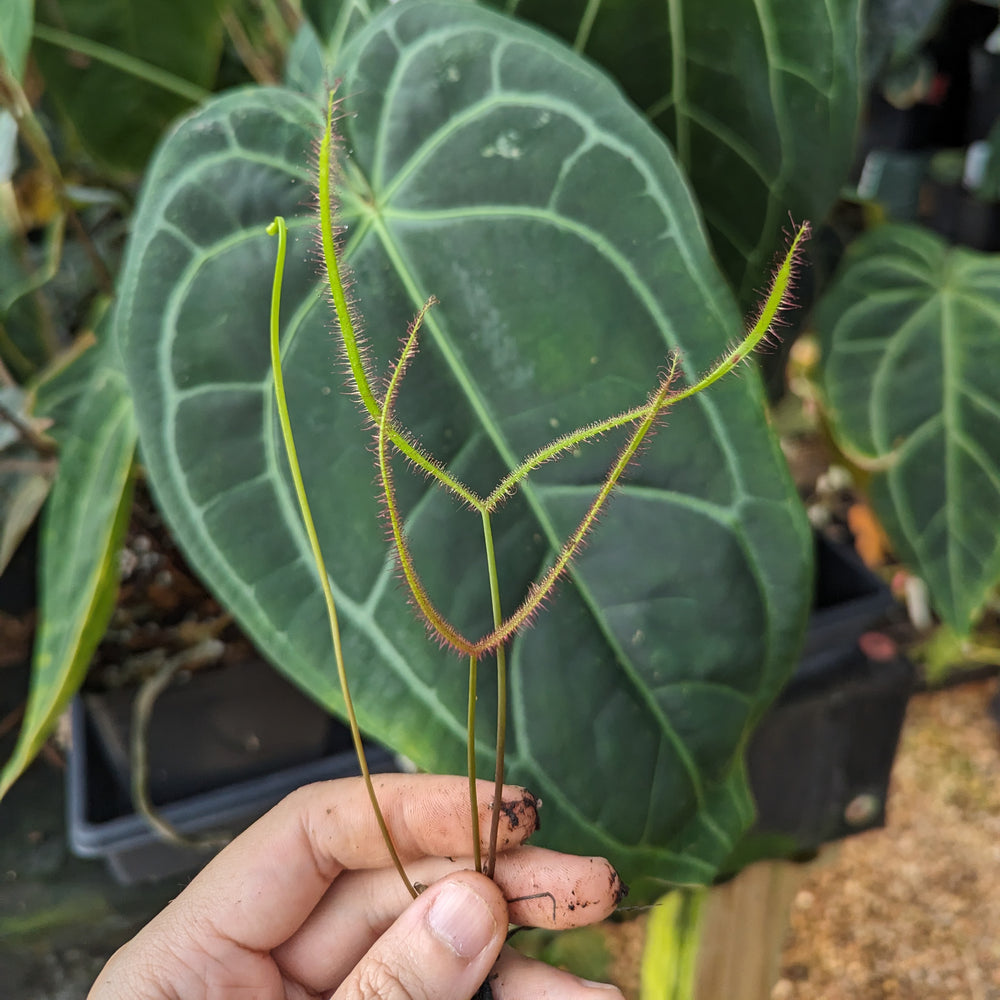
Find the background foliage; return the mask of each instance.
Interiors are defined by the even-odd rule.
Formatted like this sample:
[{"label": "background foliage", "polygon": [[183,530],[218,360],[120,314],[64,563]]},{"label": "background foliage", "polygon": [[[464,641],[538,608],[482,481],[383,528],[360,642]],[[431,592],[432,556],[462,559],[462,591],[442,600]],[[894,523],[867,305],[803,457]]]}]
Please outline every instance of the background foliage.
[{"label": "background foliage", "polygon": [[[326,704],[338,707],[319,606],[275,440],[264,332],[273,248],[262,229],[279,210],[290,218],[296,239],[285,312],[293,419],[307,444],[306,472],[346,616],[362,716],[370,730],[432,768],[459,769],[464,669],[428,646],[397,589],[371,496],[372,475],[363,422],[340,388],[335,345],[309,253],[311,150],[327,82],[345,78],[343,212],[357,298],[382,365],[426,294],[439,296],[424,349],[403,390],[402,417],[474,483],[489,483],[542,439],[642,399],[668,349],[679,347],[695,373],[734,337],[790,215],[821,223],[868,150],[856,134],[859,108],[905,91],[897,81],[930,58],[923,40],[949,25],[957,6],[848,0],[568,3],[461,4],[304,1],[305,22],[284,0],[232,0],[214,5],[11,0],[0,9],[1,119],[0,466],[0,556],[12,550],[58,471],[43,531],[41,620],[27,724],[2,786],[13,782],[78,684],[115,592],[113,553],[127,504],[136,434],[151,486],[192,563],[276,664]],[[756,376],[750,373],[671,415],[540,624],[514,644],[513,770],[555,804],[545,831],[554,844],[611,853],[626,871],[707,880],[751,818],[739,756],[749,733],[793,666],[810,587],[806,524],[769,430]],[[1000,577],[990,526],[998,495],[991,386],[982,382],[1000,337],[991,284],[997,257],[950,249],[918,229],[888,229],[861,239],[816,313],[825,352],[822,398],[834,440],[869,476],[871,500],[902,559],[926,580],[941,620],[968,633]],[[500,529],[505,597],[511,603],[544,568],[616,448],[610,440],[541,473],[507,509]],[[402,490],[417,555],[444,610],[467,624],[485,615],[477,526],[417,479]],[[865,206],[865,225],[879,221],[889,196],[877,190]],[[85,350],[113,292],[110,328]],[[843,233],[843,204],[819,243]],[[974,188],[989,199],[996,158]],[[24,496],[27,460],[34,507],[5,500]],[[565,749],[593,745],[585,764]],[[118,275],[125,228],[134,233]]]}]

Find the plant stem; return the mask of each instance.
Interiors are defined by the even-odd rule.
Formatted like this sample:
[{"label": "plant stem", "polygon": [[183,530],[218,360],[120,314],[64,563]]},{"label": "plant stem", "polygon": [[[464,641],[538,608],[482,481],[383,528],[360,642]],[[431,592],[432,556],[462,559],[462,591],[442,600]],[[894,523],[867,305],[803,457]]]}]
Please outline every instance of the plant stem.
[{"label": "plant stem", "polygon": [[18,384],[3,359],[6,357],[25,382],[35,373],[35,365],[27,358],[9,335],[4,324],[0,321],[0,384],[9,387]]},{"label": "plant stem", "polygon": [[[504,781],[504,766],[507,714],[507,687],[505,646],[502,642],[495,650],[497,671],[497,705],[495,778],[487,861],[484,873],[492,878],[495,870],[498,833]],[[490,515],[487,511],[482,511],[482,520],[490,586],[494,628],[499,630],[503,621],[494,543]]]},{"label": "plant stem", "polygon": [[600,0],[588,0],[580,20],[573,46],[574,52],[583,53],[587,46],[594,21],[601,5]]},{"label": "plant stem", "polygon": [[477,787],[476,738],[477,667],[478,659],[475,654],[470,654],[467,726],[467,766],[470,794],[473,854],[476,872],[483,872],[480,839],[478,793]]},{"label": "plant stem", "polygon": [[133,805],[136,811],[163,840],[179,846],[201,850],[222,848],[232,839],[232,835],[225,832],[215,832],[200,836],[187,836],[157,812],[149,791],[148,741],[147,736],[154,703],[181,669],[191,670],[219,661],[224,651],[223,643],[216,639],[207,639],[168,659],[140,686],[133,703],[129,741],[130,787]]},{"label": "plant stem", "polygon": [[36,22],[33,28],[34,37],[40,41],[68,50],[77,52],[176,95],[196,105],[211,96],[209,91],[185,79],[136,57],[104,44],[66,31]]},{"label": "plant stem", "polygon": [[27,420],[0,400],[0,420],[8,423],[13,427],[26,445],[33,449],[37,454],[43,457],[54,457],[58,452],[58,448],[53,440],[41,434]]},{"label": "plant stem", "polygon": [[243,25],[233,9],[226,9],[221,12],[221,21],[241,62],[258,84],[269,85],[280,82],[278,76],[267,60],[258,54]]},{"label": "plant stem", "polygon": [[492,513],[507,496],[511,494],[521,481],[542,465],[583,444],[588,443],[609,431],[643,419],[649,414],[649,402],[617,415],[570,432],[554,440],[527,458],[515,469],[508,473],[485,499],[484,504],[485,509]]},{"label": "plant stem", "polygon": [[282,50],[286,52],[290,46],[303,18],[300,10],[295,9],[292,5],[275,3],[274,0],[260,0],[259,6],[263,15],[264,23]]},{"label": "plant stem", "polygon": [[267,230],[270,235],[277,234],[279,243],[272,294],[270,322],[271,361],[279,418],[290,469],[298,502],[322,588],[328,616],[339,680],[352,737],[359,765],[381,834],[396,869],[412,897],[416,899],[417,891],[406,874],[394,844],[375,792],[349,687],[343,655],[337,611],[317,534],[305,490],[291,428],[285,393],[279,348],[280,298],[287,243],[287,228],[283,218],[277,216]]}]

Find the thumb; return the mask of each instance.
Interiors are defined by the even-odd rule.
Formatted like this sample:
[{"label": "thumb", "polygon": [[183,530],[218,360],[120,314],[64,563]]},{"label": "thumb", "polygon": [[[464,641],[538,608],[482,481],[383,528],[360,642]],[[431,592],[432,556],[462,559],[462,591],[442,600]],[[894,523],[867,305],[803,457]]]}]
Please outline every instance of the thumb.
[{"label": "thumb", "polygon": [[467,1000],[474,995],[496,961],[505,939],[508,925],[506,904],[500,889],[484,875],[465,871],[448,876],[425,890],[378,940],[335,992],[331,1000]]}]

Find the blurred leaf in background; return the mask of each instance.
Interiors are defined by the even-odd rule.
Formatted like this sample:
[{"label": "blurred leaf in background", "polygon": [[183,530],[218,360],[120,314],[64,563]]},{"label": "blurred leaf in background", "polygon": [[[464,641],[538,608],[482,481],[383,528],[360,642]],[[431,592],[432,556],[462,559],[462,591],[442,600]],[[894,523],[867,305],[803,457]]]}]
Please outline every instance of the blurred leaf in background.
[{"label": "blurred leaf in background", "polygon": [[47,92],[70,126],[75,141],[101,166],[118,173],[133,174],[141,171],[162,131],[176,116],[204,98],[214,82],[222,50],[224,32],[221,16],[229,0],[122,0],[116,4],[96,3],[91,0],[38,0],[35,57],[46,82]]}]

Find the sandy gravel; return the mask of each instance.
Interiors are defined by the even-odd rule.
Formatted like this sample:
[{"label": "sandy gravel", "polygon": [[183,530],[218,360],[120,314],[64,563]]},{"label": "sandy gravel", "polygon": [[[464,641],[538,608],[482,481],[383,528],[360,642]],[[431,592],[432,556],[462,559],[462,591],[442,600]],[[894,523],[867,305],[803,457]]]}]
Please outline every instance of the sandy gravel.
[{"label": "sandy gravel", "polygon": [[781,978],[772,993],[773,1000],[953,1000],[1000,1000],[1000,731],[988,711],[997,681],[986,681],[917,696],[911,702],[894,771],[887,828],[846,841],[810,873],[794,901]]}]

